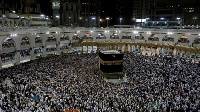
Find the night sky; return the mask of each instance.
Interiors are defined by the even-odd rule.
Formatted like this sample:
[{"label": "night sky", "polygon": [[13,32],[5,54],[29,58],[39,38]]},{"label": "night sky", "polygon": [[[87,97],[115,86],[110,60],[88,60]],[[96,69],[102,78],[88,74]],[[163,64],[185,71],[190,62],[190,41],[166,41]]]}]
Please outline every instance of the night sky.
[{"label": "night sky", "polygon": [[[101,18],[104,18],[109,17],[113,19],[109,21],[113,24],[119,24],[119,19],[120,17],[123,18],[122,23],[123,24],[130,24],[132,19],[131,20],[132,16],[132,3],[133,5],[132,1],[134,0],[100,0],[101,2]],[[124,20],[126,20],[126,23],[125,22]]]},{"label": "night sky", "polygon": [[53,12],[52,11],[51,2],[50,1],[52,0],[34,0],[37,2],[41,5],[41,13],[51,16],[52,16]]}]

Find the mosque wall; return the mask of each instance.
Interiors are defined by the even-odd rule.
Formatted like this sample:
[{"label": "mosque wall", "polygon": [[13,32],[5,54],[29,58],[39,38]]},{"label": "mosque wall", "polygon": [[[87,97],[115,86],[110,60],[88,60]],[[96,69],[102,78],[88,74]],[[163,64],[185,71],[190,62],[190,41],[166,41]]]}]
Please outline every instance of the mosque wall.
[{"label": "mosque wall", "polygon": [[[50,54],[58,54],[58,55],[63,52],[69,52],[72,50],[79,50],[82,48],[74,48],[74,46],[71,46],[72,42],[76,42],[80,40],[74,40],[73,37],[74,35],[78,34],[81,39],[85,34],[89,34],[92,38],[88,39],[83,39],[83,41],[106,42],[123,42],[136,43],[161,44],[178,45],[182,45],[190,47],[200,47],[199,45],[193,45],[194,40],[199,36],[199,32],[194,30],[159,30],[143,29],[139,30],[131,29],[76,29],[56,28],[52,28],[48,29],[42,28],[35,28],[33,29],[26,29],[10,30],[6,32],[0,32],[0,50],[1,58],[3,53],[7,53],[15,51],[16,52],[14,58],[14,59],[4,62],[1,61],[1,65],[0,66],[7,64],[10,62],[16,64],[21,64],[19,63],[24,61],[22,60],[27,60],[27,57],[29,58],[28,60],[33,60],[38,54],[35,54],[35,49],[41,48],[42,49],[42,53],[40,53],[41,57],[45,57]],[[15,47],[10,47],[8,46],[3,48],[2,45],[5,41],[7,39],[12,39],[14,43]],[[30,53],[30,56],[29,56],[24,57],[20,56],[23,50],[27,50],[28,49]],[[25,45],[21,44],[23,37],[27,37],[30,43]],[[163,41],[164,36],[169,36],[175,39],[173,40],[175,41]],[[182,43],[178,42],[180,38],[182,38],[183,35],[189,41],[185,43],[184,42]],[[70,40],[63,40],[61,41],[60,39],[64,34],[68,36]],[[41,39],[42,43],[37,43],[35,42],[35,38],[39,36]],[[47,42],[48,38],[49,37],[55,37],[57,41],[51,41]],[[157,41],[148,39],[153,35],[159,39]],[[96,38],[101,34],[106,37],[106,39],[102,39]],[[137,39],[134,37],[139,36],[139,35],[144,37],[144,39]],[[131,36],[131,38],[123,39],[121,38],[124,36]],[[112,36],[120,37],[119,38],[119,39],[114,38],[114,39],[109,38]],[[67,47],[67,49],[61,49],[61,47]],[[131,48],[129,48],[129,50],[134,50]],[[51,49],[48,52],[47,49]]]}]

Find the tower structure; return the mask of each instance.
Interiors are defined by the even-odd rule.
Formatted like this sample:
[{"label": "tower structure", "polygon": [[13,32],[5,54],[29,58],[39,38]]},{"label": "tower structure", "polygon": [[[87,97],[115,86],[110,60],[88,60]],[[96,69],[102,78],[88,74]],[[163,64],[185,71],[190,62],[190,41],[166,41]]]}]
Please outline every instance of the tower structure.
[{"label": "tower structure", "polygon": [[60,24],[60,0],[51,0],[53,12],[53,25],[55,26],[59,26]]},{"label": "tower structure", "polygon": [[61,3],[61,11],[60,9],[61,17],[61,23],[62,25],[71,26],[88,27],[98,27],[100,22],[100,2],[97,0],[62,0]]}]

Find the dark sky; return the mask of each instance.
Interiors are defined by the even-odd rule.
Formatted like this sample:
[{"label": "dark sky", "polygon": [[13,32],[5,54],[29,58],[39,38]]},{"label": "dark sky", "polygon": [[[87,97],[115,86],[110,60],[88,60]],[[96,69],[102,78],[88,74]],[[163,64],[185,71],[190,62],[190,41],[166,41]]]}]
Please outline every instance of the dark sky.
[{"label": "dark sky", "polygon": [[43,13],[47,15],[51,16],[53,12],[52,11],[51,2],[50,1],[52,0],[34,0],[39,3],[40,3],[41,7],[41,13]]},{"label": "dark sky", "polygon": [[[101,17],[107,17],[105,16],[112,18],[112,20],[110,22],[114,24],[119,24],[119,19],[120,17],[123,18],[122,23],[125,24],[130,24],[132,16],[132,9],[133,11],[132,7],[133,3],[131,2],[134,0],[100,0],[101,2]],[[125,19],[126,21],[126,22],[124,21]],[[103,12],[104,10],[104,14]]]}]

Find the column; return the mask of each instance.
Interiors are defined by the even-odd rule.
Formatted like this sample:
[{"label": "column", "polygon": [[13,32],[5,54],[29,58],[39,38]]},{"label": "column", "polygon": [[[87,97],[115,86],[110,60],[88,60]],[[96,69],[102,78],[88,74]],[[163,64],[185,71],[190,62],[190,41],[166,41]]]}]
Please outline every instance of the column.
[{"label": "column", "polygon": [[164,48],[161,48],[161,51],[162,55],[165,55]]},{"label": "column", "polygon": [[20,63],[20,50],[17,50],[16,59],[17,60],[16,64],[19,65]]},{"label": "column", "polygon": [[30,53],[31,59],[29,60],[34,60],[35,56],[34,55],[34,48],[30,48]]},{"label": "column", "polygon": [[133,49],[131,50],[135,52],[136,51],[136,47],[134,46],[132,46]]},{"label": "column", "polygon": [[140,51],[140,50],[137,44],[136,48],[138,51],[139,53]]},{"label": "column", "polygon": [[86,54],[88,54],[88,44],[87,46],[87,50]]},{"label": "column", "polygon": [[110,45],[107,45],[107,50],[111,50],[110,47]]},{"label": "column", "polygon": [[192,56],[192,53],[190,51],[189,53],[189,57],[191,60]]},{"label": "column", "polygon": [[116,49],[118,52],[119,50],[119,46],[117,44]]},{"label": "column", "polygon": [[122,48],[123,48],[125,53],[126,52],[128,51],[127,46],[125,43]]},{"label": "column", "polygon": [[[2,60],[0,55],[0,71],[2,68]],[[1,53],[0,52],[0,54],[1,54]]]},{"label": "column", "polygon": [[5,26],[5,19],[4,21],[5,17],[2,17],[2,27],[4,32],[4,26],[5,28],[4,24]]},{"label": "column", "polygon": [[153,56],[153,49],[154,48],[150,47],[151,56]]},{"label": "column", "polygon": [[155,51],[155,55],[158,55],[159,53],[159,48],[156,48]]},{"label": "column", "polygon": [[83,54],[83,47],[82,45],[81,54]]},{"label": "column", "polygon": [[91,53],[93,54],[93,44],[92,47]]},{"label": "column", "polygon": [[187,53],[189,52],[184,51],[184,58],[187,58]]},{"label": "column", "polygon": [[12,27],[15,27],[15,20],[13,20],[12,23]]},{"label": "column", "polygon": [[42,57],[46,57],[46,46],[42,46]]},{"label": "column", "polygon": [[179,55],[178,54],[178,50],[176,48],[175,50],[175,56]]},{"label": "column", "polygon": [[173,52],[173,56],[176,56],[177,55],[176,48],[174,48]]},{"label": "column", "polygon": [[61,54],[60,45],[58,44],[56,44],[57,55],[60,55]]},{"label": "column", "polygon": [[197,55],[195,52],[194,59],[194,63],[195,63]]},{"label": "column", "polygon": [[99,53],[99,46],[97,46],[96,54],[97,53]]},{"label": "column", "polygon": [[130,45],[130,52],[133,52],[133,47],[134,46]]},{"label": "column", "polygon": [[183,55],[182,51],[183,52],[181,49],[180,53],[180,57],[184,56]]}]

